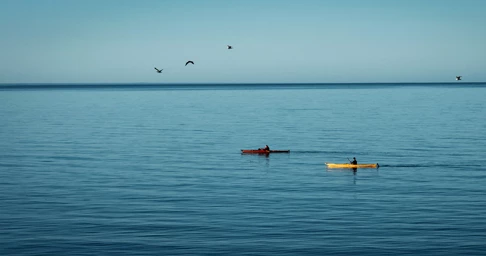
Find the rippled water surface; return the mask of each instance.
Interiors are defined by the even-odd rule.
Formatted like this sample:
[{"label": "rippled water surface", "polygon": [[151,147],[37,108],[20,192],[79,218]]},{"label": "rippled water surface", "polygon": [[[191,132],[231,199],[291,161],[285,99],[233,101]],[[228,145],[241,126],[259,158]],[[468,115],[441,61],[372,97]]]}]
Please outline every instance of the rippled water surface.
[{"label": "rippled water surface", "polygon": [[[180,86],[122,86],[6,88],[0,91],[0,255],[361,255],[419,254],[426,255],[484,255],[486,247],[486,84],[430,85],[350,85],[260,86],[256,85]],[[380,163],[381,168],[352,170],[326,169],[324,162],[342,163],[355,156],[360,163]],[[240,155],[240,149],[262,148],[266,143],[273,149],[291,149],[290,154]]]}]

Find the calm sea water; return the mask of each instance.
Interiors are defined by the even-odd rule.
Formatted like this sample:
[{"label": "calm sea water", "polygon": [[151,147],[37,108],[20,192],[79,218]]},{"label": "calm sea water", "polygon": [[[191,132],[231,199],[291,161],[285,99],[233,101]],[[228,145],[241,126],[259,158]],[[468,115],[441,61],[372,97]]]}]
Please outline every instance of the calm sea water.
[{"label": "calm sea water", "polygon": [[[0,88],[0,255],[344,255],[379,255],[402,254],[429,255],[485,255],[486,248],[486,84],[460,84],[372,85],[185,85],[175,86],[121,85],[75,86],[71,88],[49,85]],[[360,163],[380,163],[380,169],[328,170],[324,162],[344,162],[355,156]],[[256,155],[240,155],[240,149],[263,147],[266,143],[273,149],[291,149],[290,154]]]}]

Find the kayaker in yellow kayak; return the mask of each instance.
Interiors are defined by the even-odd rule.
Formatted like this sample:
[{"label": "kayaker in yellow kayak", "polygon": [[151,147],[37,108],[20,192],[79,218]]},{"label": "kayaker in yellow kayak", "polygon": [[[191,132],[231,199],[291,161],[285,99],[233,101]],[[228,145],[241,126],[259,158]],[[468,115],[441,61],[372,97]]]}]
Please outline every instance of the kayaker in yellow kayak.
[{"label": "kayaker in yellow kayak", "polygon": [[353,161],[350,161],[350,164],[355,165],[359,164],[358,163],[355,157],[353,157]]}]

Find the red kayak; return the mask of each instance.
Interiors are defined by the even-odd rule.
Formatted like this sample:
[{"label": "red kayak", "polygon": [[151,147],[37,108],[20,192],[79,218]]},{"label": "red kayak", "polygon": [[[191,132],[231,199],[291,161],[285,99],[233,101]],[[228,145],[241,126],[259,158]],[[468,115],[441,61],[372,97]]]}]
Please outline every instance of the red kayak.
[{"label": "red kayak", "polygon": [[261,154],[278,153],[288,153],[291,151],[289,150],[273,150],[255,149],[243,149],[240,151],[244,154]]}]

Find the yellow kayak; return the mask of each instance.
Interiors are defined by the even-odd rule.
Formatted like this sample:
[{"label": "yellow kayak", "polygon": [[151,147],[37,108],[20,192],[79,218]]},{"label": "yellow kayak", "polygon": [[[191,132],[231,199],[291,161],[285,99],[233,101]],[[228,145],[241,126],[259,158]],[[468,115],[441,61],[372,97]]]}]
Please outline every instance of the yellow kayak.
[{"label": "yellow kayak", "polygon": [[379,166],[379,164],[378,163],[374,164],[358,164],[356,165],[348,163],[324,163],[326,164],[328,168],[378,168]]}]

